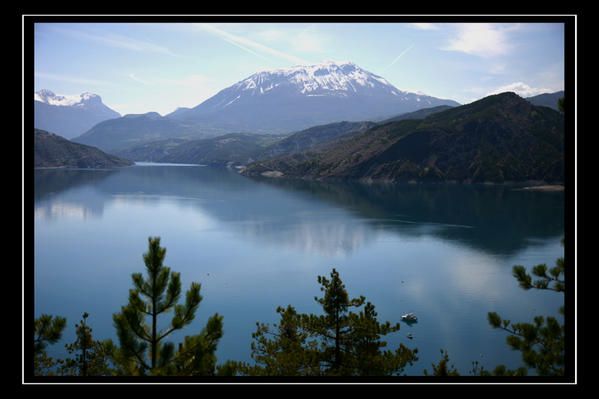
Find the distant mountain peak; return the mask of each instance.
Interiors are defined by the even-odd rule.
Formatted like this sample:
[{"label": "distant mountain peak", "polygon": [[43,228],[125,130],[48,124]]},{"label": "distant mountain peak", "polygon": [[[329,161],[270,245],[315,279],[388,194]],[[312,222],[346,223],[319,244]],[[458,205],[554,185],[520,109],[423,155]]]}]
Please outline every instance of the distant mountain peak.
[{"label": "distant mountain peak", "polygon": [[78,95],[59,95],[52,91],[47,89],[43,89],[34,93],[34,126],[40,129],[53,132],[69,139],[80,135],[88,130],[96,124],[105,120],[120,117],[120,114],[107,106],[102,102],[102,98],[97,94],[89,92],[84,92]]},{"label": "distant mountain peak", "polygon": [[356,64],[350,61],[342,61],[328,60],[324,60],[324,61],[316,65],[329,65],[334,64],[339,66],[346,65],[353,65],[355,66]]},{"label": "distant mountain peak", "polygon": [[267,69],[257,72],[257,74],[263,73],[282,74],[286,74],[293,73],[299,71],[312,71],[322,69],[326,69],[332,71],[339,70],[350,71],[356,69],[362,69],[354,63],[349,61],[337,61],[327,60],[320,63],[313,64],[307,65],[296,65],[291,67],[283,68]]},{"label": "distant mountain peak", "polygon": [[34,93],[34,100],[50,105],[61,106],[84,106],[87,104],[98,103],[102,103],[102,100],[100,96],[94,93],[89,92],[85,92],[79,95],[56,95],[53,91],[46,89],[42,89]]},{"label": "distant mountain peak", "polygon": [[346,61],[325,61],[317,64],[297,66],[260,71],[222,90],[215,95],[193,108],[178,110],[166,116],[171,118],[200,123],[204,126],[233,131],[246,131],[270,133],[277,133],[298,131],[313,126],[342,121],[380,120],[398,114],[441,105],[458,105],[455,101],[441,99],[400,90],[384,78],[364,69],[352,62]]},{"label": "distant mountain peak", "polygon": [[382,89],[397,96],[403,92],[396,88],[385,79],[363,69],[351,62],[325,61],[319,64],[309,65],[303,65],[291,67],[260,71],[237,83],[233,87],[242,91],[250,91],[252,95],[263,95],[278,87],[290,87],[308,96],[313,95],[321,96],[325,95],[346,96],[348,92],[353,93],[370,89]]},{"label": "distant mountain peak", "polygon": [[504,92],[490,95],[474,102],[471,104],[482,103],[491,103],[495,102],[495,103],[507,105],[508,104],[529,104],[525,99],[516,93],[508,91],[509,92]]},{"label": "distant mountain peak", "polygon": [[507,98],[514,98],[518,97],[519,98],[523,98],[515,92],[511,91],[507,91],[505,92],[499,93],[488,96],[491,97],[495,96],[497,98],[502,98],[500,97]]},{"label": "distant mountain peak", "polygon": [[97,94],[89,92],[85,92],[80,95],[81,102],[82,101],[100,101],[101,103],[101,97]]},{"label": "distant mountain peak", "polygon": [[35,93],[34,97],[37,96],[38,96],[41,98],[51,97],[55,97],[56,96],[54,92],[50,90],[46,89],[42,89]]}]

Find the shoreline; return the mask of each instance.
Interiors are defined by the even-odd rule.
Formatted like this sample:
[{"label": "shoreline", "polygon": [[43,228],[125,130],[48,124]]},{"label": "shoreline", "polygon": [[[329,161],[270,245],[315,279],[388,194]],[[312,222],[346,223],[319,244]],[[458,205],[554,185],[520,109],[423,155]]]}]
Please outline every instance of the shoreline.
[{"label": "shoreline", "polygon": [[557,185],[547,185],[531,186],[520,188],[514,190],[521,191],[530,191],[551,192],[559,192],[564,191],[565,187],[562,185],[555,184]]},{"label": "shoreline", "polygon": [[244,173],[247,167],[240,166],[237,172],[244,177],[252,179],[269,180],[294,180],[324,182],[355,182],[367,185],[451,185],[478,186],[501,186],[509,188],[512,187],[512,191],[529,191],[552,192],[560,192],[565,190],[564,185],[560,183],[556,184],[547,184],[543,182],[534,180],[524,181],[506,181],[502,182],[484,181],[478,181],[474,182],[470,181],[442,180],[431,181],[411,179],[412,180],[402,180],[359,178],[321,177],[288,175],[276,170],[248,174]]}]

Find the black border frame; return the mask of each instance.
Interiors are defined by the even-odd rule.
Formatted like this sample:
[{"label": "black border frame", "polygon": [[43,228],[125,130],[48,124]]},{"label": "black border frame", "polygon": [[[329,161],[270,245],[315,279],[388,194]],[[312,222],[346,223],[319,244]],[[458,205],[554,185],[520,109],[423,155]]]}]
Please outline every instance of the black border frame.
[{"label": "black border frame", "polygon": [[[220,15],[112,15],[108,14],[96,15],[89,14],[75,15],[28,15],[22,12],[23,46],[23,92],[24,176],[25,240],[24,265],[24,332],[25,342],[33,342],[34,288],[34,220],[32,211],[34,207],[33,184],[34,178],[33,155],[33,136],[26,133],[33,130],[33,103],[27,94],[34,92],[34,24],[57,22],[118,22],[122,23],[175,22],[243,22],[247,23],[266,22],[379,23],[410,22],[527,22],[564,23],[564,47],[566,107],[565,114],[566,138],[564,143],[565,171],[565,259],[569,265],[574,264],[576,244],[582,253],[582,240],[575,241],[575,204],[582,213],[582,150],[577,153],[578,168],[575,176],[575,122],[581,121],[583,116],[582,91],[582,32],[583,20],[580,14],[575,13],[547,15],[491,15],[437,15],[415,14],[393,15]],[[25,345],[22,380],[25,384],[84,383],[149,384],[161,383],[258,384],[284,383],[297,384],[307,383],[326,384],[372,384],[453,384],[555,383],[581,383],[583,350],[575,353],[575,324],[571,320],[577,310],[577,345],[582,347],[583,269],[577,266],[577,291],[574,292],[574,268],[568,267],[566,271],[565,319],[566,331],[566,377],[478,377],[466,376],[445,378],[417,376],[395,377],[345,377],[341,378],[307,377],[300,378],[278,377],[64,377],[33,376],[33,356],[32,345]],[[582,218],[578,218],[577,237],[581,236]],[[583,149],[582,134],[577,134],[578,148]],[[574,186],[577,181],[578,204],[576,200]],[[573,308],[577,297],[577,309]]]}]

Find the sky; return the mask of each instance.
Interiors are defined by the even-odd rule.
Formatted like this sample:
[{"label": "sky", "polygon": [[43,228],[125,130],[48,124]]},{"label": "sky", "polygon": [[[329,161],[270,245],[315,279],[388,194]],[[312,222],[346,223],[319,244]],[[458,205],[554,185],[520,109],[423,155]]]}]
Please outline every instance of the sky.
[{"label": "sky", "polygon": [[494,93],[513,91],[524,97],[564,89],[564,24],[528,23],[507,24],[471,23],[159,23],[35,23],[35,90],[48,89],[60,95],[77,95],[84,92],[100,94],[104,103],[121,114],[157,112],[163,115],[173,111],[178,107],[193,107],[225,88],[261,70],[316,64],[325,61],[351,61],[366,70],[381,76],[400,89],[468,103]]}]

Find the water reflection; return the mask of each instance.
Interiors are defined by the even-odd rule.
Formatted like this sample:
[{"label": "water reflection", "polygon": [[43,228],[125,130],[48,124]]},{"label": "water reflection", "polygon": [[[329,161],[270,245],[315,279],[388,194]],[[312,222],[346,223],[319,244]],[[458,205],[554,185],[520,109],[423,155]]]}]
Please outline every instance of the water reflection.
[{"label": "water reflection", "polygon": [[376,228],[389,229],[412,236],[433,235],[448,240],[455,240],[475,248],[496,253],[512,254],[535,242],[543,243],[545,239],[563,235],[564,223],[563,193],[519,191],[507,186],[457,185],[369,185],[352,182],[327,183],[323,182],[277,180],[270,179],[263,182],[311,197],[315,197],[342,207],[367,220]]},{"label": "water reflection", "polygon": [[34,175],[34,196],[36,201],[68,190],[74,188],[85,186],[90,186],[117,172],[116,170],[78,170],[56,169],[36,169]]},{"label": "water reflection", "polygon": [[101,212],[96,214],[87,207],[84,207],[78,204],[71,204],[67,202],[55,202],[51,203],[47,203],[43,206],[36,207],[34,215],[35,219],[45,219],[50,220],[60,218],[65,218],[86,219],[91,216],[101,216]]},{"label": "water reflection", "polygon": [[563,193],[518,192],[503,186],[492,187],[451,185],[411,185],[395,186],[279,180],[255,181],[244,178],[233,171],[198,167],[133,167],[111,172],[103,171],[51,170],[35,171],[35,217],[47,219],[66,216],[83,218],[101,217],[106,204],[131,201],[157,204],[168,201],[182,207],[191,207],[227,226],[234,233],[252,241],[330,255],[350,253],[376,239],[381,232],[393,232],[408,239],[433,236],[491,253],[512,254],[528,246],[563,234]]},{"label": "water reflection", "polygon": [[[390,348],[405,342],[405,334],[411,331],[421,359],[412,371],[416,375],[439,358],[439,348],[447,348],[457,366],[465,370],[483,351],[492,361],[484,366],[493,366],[498,363],[519,364],[518,354],[505,348],[505,336],[490,329],[485,314],[493,309],[518,321],[530,320],[534,314],[551,314],[559,307],[562,296],[521,290],[510,274],[512,264],[550,263],[563,253],[558,241],[563,233],[563,193],[516,192],[504,187],[452,186],[367,186],[359,184],[247,179],[230,170],[199,167],[133,167],[111,172],[51,170],[35,172],[35,313],[60,314],[77,321],[84,310],[95,316],[94,332],[101,338],[115,338],[111,314],[126,302],[131,273],[141,271],[147,235],[160,235],[168,249],[168,265],[181,272],[186,286],[191,281],[201,281],[205,296],[199,316],[190,329],[200,328],[207,315],[217,312],[224,315],[226,332],[219,350],[219,360],[233,359],[249,361],[250,342],[256,321],[274,322],[276,305],[293,304],[301,312],[316,311],[313,297],[319,293],[315,276],[329,273],[332,266],[338,267],[352,295],[364,295],[375,304],[382,320],[397,321],[403,313],[416,312],[420,321],[390,340]],[[74,340],[72,328],[65,334],[65,343]]]},{"label": "water reflection", "polygon": [[94,185],[118,172],[107,170],[77,170],[43,169],[35,171],[34,177],[35,219],[54,220],[64,218],[84,219],[99,218],[103,215],[106,199],[98,195]]}]

